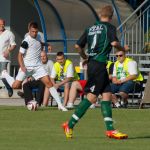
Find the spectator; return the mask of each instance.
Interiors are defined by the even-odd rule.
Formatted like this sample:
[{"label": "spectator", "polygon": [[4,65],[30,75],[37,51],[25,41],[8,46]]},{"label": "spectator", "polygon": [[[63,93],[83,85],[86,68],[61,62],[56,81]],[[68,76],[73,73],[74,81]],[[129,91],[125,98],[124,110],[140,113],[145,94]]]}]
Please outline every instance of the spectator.
[{"label": "spectator", "polygon": [[29,34],[23,41],[20,48],[18,56],[18,59],[20,67],[19,71],[16,77],[16,80],[8,74],[6,70],[5,69],[2,73],[2,76],[6,79],[10,86],[14,88],[14,89],[18,89],[21,86],[22,82],[26,76],[32,75],[35,79],[36,80],[40,79],[45,85],[48,89],[49,87],[49,91],[54,98],[57,102],[59,107],[62,111],[67,111],[67,109],[62,105],[61,100],[57,91],[53,86],[47,72],[46,71],[42,65],[40,57],[42,46],[48,45],[45,43],[41,43],[40,39],[37,39],[38,28],[38,24],[36,22],[32,22],[29,26]]},{"label": "spectator", "polygon": [[[9,58],[10,53],[15,49],[16,46],[15,39],[15,38],[14,34],[10,31],[6,29],[5,28],[5,20],[0,18],[0,74],[3,70],[7,70],[7,65],[9,61],[10,63]],[[13,94],[13,90],[12,89],[6,80],[7,79],[2,78],[2,80],[5,86],[8,91],[8,95],[10,98]]]},{"label": "spectator", "polygon": [[112,101],[115,105],[117,107],[121,107],[119,103],[115,94],[116,93],[118,92],[122,99],[123,99],[124,103],[124,107],[126,107],[127,103],[128,95],[128,93],[133,92],[136,81],[142,81],[143,79],[143,78],[138,69],[136,61],[130,58],[127,58],[124,50],[119,50],[115,52],[117,53],[116,54],[117,60],[114,65],[113,75],[111,87],[112,91]]},{"label": "spectator", "polygon": [[51,79],[53,84],[56,89],[62,89],[63,87],[64,91],[64,100],[63,104],[65,107],[68,101],[70,85],[70,81],[71,82],[74,80],[80,79],[79,78],[77,74],[74,70],[73,64],[69,59],[65,59],[64,53],[62,52],[58,52],[56,58],[56,63],[54,63],[54,64],[51,75]]},{"label": "spectator", "polygon": [[[49,60],[48,59],[46,52],[42,51],[44,52],[41,52],[41,61],[43,65],[49,76],[50,76],[52,71],[53,65],[53,61]],[[50,93],[49,94],[49,90],[46,86],[45,88],[43,100],[43,106],[47,106],[48,104]]]}]

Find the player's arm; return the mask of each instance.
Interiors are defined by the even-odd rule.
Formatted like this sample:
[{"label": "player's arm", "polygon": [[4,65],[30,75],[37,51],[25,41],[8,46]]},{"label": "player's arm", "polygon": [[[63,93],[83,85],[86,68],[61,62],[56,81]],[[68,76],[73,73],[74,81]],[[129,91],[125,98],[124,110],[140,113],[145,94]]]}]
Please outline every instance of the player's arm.
[{"label": "player's arm", "polygon": [[27,42],[25,41],[23,41],[20,48],[18,55],[18,62],[22,71],[25,72],[26,72],[26,68],[24,64],[23,57],[23,56],[28,48],[29,47]]},{"label": "player's arm", "polygon": [[75,48],[83,59],[88,59],[87,55],[86,55],[83,47],[82,49],[79,45],[75,44]]},{"label": "player's arm", "polygon": [[112,44],[111,45],[116,48],[116,49],[125,51],[129,51],[129,48],[126,44],[123,48],[118,41],[114,41],[110,43]]},{"label": "player's arm", "polygon": [[110,40],[111,46],[115,47],[116,49],[121,50],[128,51],[129,49],[129,47],[127,45],[123,47],[121,46],[119,41],[117,37],[116,30],[117,29],[113,26],[110,26],[110,28],[108,28],[108,39]]},{"label": "player's arm", "polygon": [[75,48],[83,59],[88,59],[88,57],[85,53],[85,52],[84,48],[87,42],[87,35],[86,30],[80,38],[75,45]]},{"label": "player's arm", "polygon": [[23,72],[26,72],[26,68],[24,64],[23,57],[23,55],[20,51],[18,54],[18,62],[20,67]]}]

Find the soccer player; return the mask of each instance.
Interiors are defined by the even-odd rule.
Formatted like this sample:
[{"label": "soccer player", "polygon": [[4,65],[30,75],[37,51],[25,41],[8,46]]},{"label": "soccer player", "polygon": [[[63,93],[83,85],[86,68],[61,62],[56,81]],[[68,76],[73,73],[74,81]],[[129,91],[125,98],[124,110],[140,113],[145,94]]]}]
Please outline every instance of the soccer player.
[{"label": "soccer player", "polygon": [[6,70],[5,69],[2,73],[2,76],[6,79],[10,86],[14,89],[18,89],[21,85],[22,81],[28,76],[30,76],[32,75],[35,79],[36,80],[40,79],[45,85],[48,89],[49,87],[49,91],[54,98],[58,104],[59,108],[63,111],[67,111],[67,109],[61,104],[61,100],[57,91],[53,86],[48,75],[48,74],[42,65],[40,57],[42,46],[44,46],[47,44],[41,43],[41,40],[38,35],[37,37],[38,31],[38,26],[36,22],[31,22],[29,25],[29,34],[30,35],[26,36],[21,45],[18,56],[18,60],[20,67],[19,71],[16,77],[16,80],[8,74]]},{"label": "soccer player", "polygon": [[[110,138],[121,139],[125,139],[128,137],[127,134],[122,133],[114,129],[113,124],[112,116],[111,101],[111,90],[110,86],[109,79],[106,67],[107,57],[111,50],[112,46],[113,46],[118,49],[123,49],[125,48],[121,47],[118,41],[116,34],[116,28],[112,25],[110,23],[112,19],[113,14],[113,10],[112,6],[108,5],[103,7],[99,13],[100,17],[100,21],[85,30],[85,31],[78,41],[75,47],[78,50],[81,57],[86,60],[88,59],[88,67],[87,71],[88,77],[87,83],[85,87],[85,93],[87,94],[87,98],[86,98],[82,100],[69,121],[62,124],[65,134],[67,138],[72,138],[73,130],[73,129],[76,124],[82,117],[85,114],[87,110],[91,105],[92,104],[96,102],[96,99],[99,94],[103,95],[102,96],[101,105],[101,109],[106,127],[106,136]],[[85,53],[84,48],[86,44],[88,45],[88,49],[87,54],[88,52],[89,58]]]}]

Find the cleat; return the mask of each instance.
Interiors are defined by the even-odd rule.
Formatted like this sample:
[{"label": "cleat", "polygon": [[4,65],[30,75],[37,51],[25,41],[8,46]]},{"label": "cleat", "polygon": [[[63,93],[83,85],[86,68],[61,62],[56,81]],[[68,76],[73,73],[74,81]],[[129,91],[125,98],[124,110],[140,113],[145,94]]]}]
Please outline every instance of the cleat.
[{"label": "cleat", "polygon": [[127,139],[128,137],[128,135],[120,132],[116,130],[112,130],[110,131],[106,131],[106,136],[110,138],[119,139]]},{"label": "cleat", "polygon": [[62,124],[62,128],[64,129],[64,134],[65,132],[66,138],[70,139],[68,138],[72,138],[73,130],[74,129],[70,129],[68,125],[68,122],[66,122]]}]

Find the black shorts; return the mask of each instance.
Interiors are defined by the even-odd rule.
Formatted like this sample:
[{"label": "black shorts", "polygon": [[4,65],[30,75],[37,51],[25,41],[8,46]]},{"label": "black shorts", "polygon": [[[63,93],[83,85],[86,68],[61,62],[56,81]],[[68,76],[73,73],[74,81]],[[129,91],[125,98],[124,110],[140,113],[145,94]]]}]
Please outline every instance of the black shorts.
[{"label": "black shorts", "polygon": [[106,63],[100,62],[94,60],[90,60],[88,64],[88,67],[87,72],[88,78],[87,83],[84,90],[86,94],[87,93],[91,93],[98,96],[100,94],[108,92],[111,92],[110,82],[109,79],[106,67]]}]

